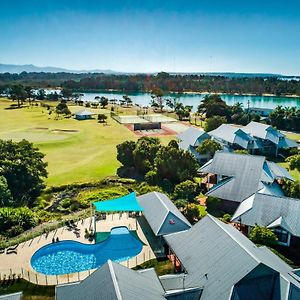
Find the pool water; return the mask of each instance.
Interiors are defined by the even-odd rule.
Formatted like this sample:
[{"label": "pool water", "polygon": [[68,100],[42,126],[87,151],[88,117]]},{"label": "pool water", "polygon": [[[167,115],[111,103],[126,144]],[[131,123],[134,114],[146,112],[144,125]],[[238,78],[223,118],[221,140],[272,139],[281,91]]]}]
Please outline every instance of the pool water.
[{"label": "pool water", "polygon": [[97,268],[105,263],[109,259],[118,262],[124,261],[135,256],[141,252],[143,246],[142,242],[133,236],[126,227],[117,227],[112,229],[109,237],[104,241],[98,244],[89,245],[74,241],[63,241],[56,243],[46,245],[35,252],[31,259],[31,266],[38,272],[47,275],[58,275],[78,272],[87,270]]}]

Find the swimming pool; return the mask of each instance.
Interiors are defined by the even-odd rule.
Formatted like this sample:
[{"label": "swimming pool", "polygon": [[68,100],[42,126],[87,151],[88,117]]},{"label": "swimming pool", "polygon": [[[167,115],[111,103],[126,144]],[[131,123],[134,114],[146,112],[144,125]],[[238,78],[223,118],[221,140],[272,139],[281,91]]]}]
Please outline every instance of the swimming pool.
[{"label": "swimming pool", "polygon": [[116,227],[111,230],[110,236],[104,241],[100,243],[91,245],[73,241],[63,241],[56,243],[46,245],[35,252],[31,259],[31,266],[38,272],[47,275],[58,275],[78,272],[96,268],[104,264],[109,259],[119,262],[126,260],[137,255],[141,251],[143,246],[142,242],[133,236],[126,227]]}]

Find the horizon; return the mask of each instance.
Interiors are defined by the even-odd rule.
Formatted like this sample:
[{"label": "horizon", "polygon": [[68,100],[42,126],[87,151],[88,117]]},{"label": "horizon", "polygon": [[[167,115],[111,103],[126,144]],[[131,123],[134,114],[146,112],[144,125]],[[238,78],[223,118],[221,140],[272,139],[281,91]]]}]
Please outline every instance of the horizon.
[{"label": "horizon", "polygon": [[60,1],[43,2],[36,0],[21,1],[13,0],[2,5],[0,15],[0,32],[5,45],[0,50],[1,63],[5,64],[45,66],[75,70],[110,70],[127,73],[155,73],[163,71],[170,73],[263,73],[278,74],[288,76],[300,76],[300,61],[295,59],[299,54],[299,43],[294,36],[300,28],[300,21],[297,15],[300,4],[293,0],[289,0],[284,3],[274,3],[268,0],[262,3],[257,0],[242,5],[235,0],[225,4],[218,0],[213,4],[208,1],[196,2],[190,0],[184,1],[166,1],[162,4],[157,1],[91,1],[87,2],[82,0],[70,1],[66,0]]}]

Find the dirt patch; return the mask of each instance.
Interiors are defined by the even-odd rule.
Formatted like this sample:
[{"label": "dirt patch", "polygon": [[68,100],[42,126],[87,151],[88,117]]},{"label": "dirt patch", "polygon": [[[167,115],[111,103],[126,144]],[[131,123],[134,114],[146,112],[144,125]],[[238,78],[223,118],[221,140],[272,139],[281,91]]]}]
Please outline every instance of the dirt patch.
[{"label": "dirt patch", "polygon": [[54,129],[50,131],[53,133],[75,133],[79,132],[78,130],[74,130],[70,129],[71,130],[65,129]]}]

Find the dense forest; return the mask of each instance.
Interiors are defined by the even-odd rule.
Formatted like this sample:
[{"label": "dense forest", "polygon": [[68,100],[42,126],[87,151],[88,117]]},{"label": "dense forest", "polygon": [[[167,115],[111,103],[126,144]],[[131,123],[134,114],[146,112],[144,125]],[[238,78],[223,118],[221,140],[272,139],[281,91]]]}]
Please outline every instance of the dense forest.
[{"label": "dense forest", "polygon": [[286,95],[296,95],[300,96],[300,81],[294,80],[284,80],[274,77],[230,77],[202,75],[173,75],[163,72],[153,75],[140,74],[132,75],[112,75],[96,73],[86,74],[62,73],[29,73],[23,72],[19,74],[4,73],[0,74],[0,90],[5,91],[10,85],[18,83],[36,88],[59,87],[72,89],[74,91],[86,92],[90,91],[113,90],[127,92],[149,92],[156,89],[160,89],[165,92],[215,92],[233,94],[233,93],[246,94],[254,94],[259,95],[263,94]]}]

